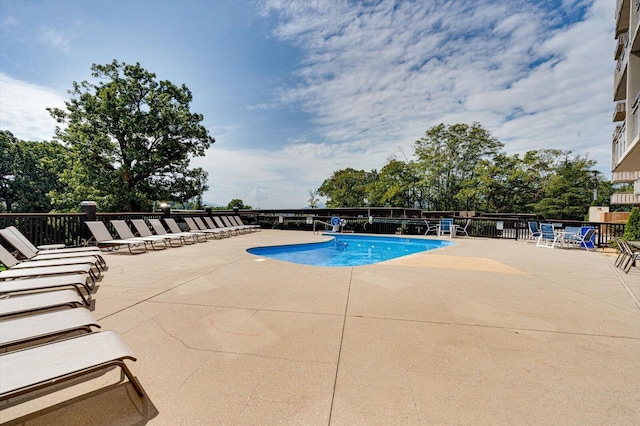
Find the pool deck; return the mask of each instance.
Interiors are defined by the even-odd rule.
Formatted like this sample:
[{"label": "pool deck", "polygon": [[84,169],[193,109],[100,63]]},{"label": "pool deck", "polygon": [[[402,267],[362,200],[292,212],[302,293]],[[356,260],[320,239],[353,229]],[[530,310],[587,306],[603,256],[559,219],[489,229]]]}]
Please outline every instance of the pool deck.
[{"label": "pool deck", "polygon": [[95,293],[94,315],[103,328],[119,331],[139,360],[127,363],[148,394],[142,400],[116,370],[98,377],[0,411],[0,423],[17,419],[18,424],[112,425],[285,424],[295,425],[568,424],[640,424],[640,268],[633,268],[628,275],[613,266],[615,256],[582,250],[541,248],[519,241],[466,238],[454,239],[455,245],[374,265],[339,268],[302,266],[246,254],[248,247],[320,241],[327,238],[307,232],[266,230],[255,233],[138,255],[112,253],[104,255],[109,266]]}]

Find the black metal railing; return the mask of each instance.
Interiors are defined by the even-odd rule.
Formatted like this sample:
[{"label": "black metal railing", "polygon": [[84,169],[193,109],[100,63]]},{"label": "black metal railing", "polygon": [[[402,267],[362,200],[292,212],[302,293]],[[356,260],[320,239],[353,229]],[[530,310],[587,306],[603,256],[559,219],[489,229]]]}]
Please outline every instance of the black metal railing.
[{"label": "black metal railing", "polygon": [[[372,209],[351,209],[339,212],[349,214],[339,216],[345,223],[340,229],[344,232],[382,234],[425,235],[426,231],[443,217],[453,217],[454,223],[460,227],[465,227],[469,236],[473,237],[496,238],[517,240],[530,238],[530,233],[527,223],[531,215],[510,215],[506,217],[493,216],[489,217],[464,217],[452,215],[447,212],[424,212],[419,216],[412,211],[412,217],[372,217],[366,216]],[[109,222],[115,219],[126,220],[129,224],[131,219],[141,219],[172,217],[184,226],[182,216],[224,215],[239,214],[246,224],[257,224],[266,229],[298,230],[313,231],[316,220],[329,225],[335,216],[327,216],[326,213],[337,214],[333,211],[321,211],[325,214],[316,215],[314,210],[302,209],[300,210],[288,210],[283,213],[247,210],[243,210],[239,212],[210,210],[190,211],[116,213],[96,213],[95,219],[104,222],[115,238],[117,235]],[[37,245],[55,243],[63,243],[69,246],[78,246],[86,244],[91,237],[83,223],[87,220],[87,213],[39,214],[2,213],[0,217],[0,228],[14,225]],[[575,221],[545,220],[558,228],[569,226],[591,226],[595,228],[595,241],[598,246],[605,246],[612,237],[623,237],[625,223],[610,223]],[[331,226],[316,223],[316,230],[330,230]]]}]

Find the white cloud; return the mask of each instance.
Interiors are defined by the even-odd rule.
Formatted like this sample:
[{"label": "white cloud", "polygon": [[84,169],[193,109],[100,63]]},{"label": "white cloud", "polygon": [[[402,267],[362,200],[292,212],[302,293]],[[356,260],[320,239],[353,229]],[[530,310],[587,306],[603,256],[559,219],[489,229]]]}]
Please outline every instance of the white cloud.
[{"label": "white cloud", "polygon": [[281,19],[273,33],[285,42],[292,43],[304,50],[305,59],[298,73],[302,83],[284,92],[282,101],[295,104],[313,115],[328,142],[359,148],[363,155],[353,159],[352,166],[360,168],[382,167],[374,162],[390,143],[407,147],[427,129],[440,122],[479,122],[505,143],[508,153],[550,147],[560,147],[582,153],[589,152],[603,170],[608,168],[611,125],[611,46],[613,42],[613,5],[606,1],[568,1],[562,8],[565,12],[591,6],[584,21],[562,27],[561,11],[544,10],[541,4],[521,2],[515,9],[510,1],[440,2],[403,2],[383,1],[373,6],[350,2],[266,1],[264,11]]},{"label": "white cloud", "polygon": [[70,40],[62,31],[55,29],[51,28],[47,28],[41,31],[39,40],[44,44],[48,45],[54,48],[67,52],[70,50]]},{"label": "white cloud", "polygon": [[12,78],[4,73],[0,73],[0,129],[11,131],[17,138],[25,140],[49,140],[53,139],[56,123],[45,108],[50,107],[64,108],[65,98],[55,91],[48,88],[28,83]]}]

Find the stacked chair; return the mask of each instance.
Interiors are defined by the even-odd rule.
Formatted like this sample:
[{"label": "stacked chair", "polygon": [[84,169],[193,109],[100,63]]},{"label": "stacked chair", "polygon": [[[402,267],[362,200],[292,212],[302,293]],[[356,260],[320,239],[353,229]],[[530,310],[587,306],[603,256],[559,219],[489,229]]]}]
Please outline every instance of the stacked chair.
[{"label": "stacked chair", "polygon": [[[139,395],[144,396],[144,390],[127,366],[124,360],[137,360],[119,334],[114,331],[99,331],[100,325],[88,309],[92,303],[92,292],[97,281],[108,266],[97,248],[69,248],[59,245],[51,247],[36,247],[13,226],[1,230],[0,261],[6,268],[0,275],[0,411],[5,405],[15,405],[31,398],[40,396],[43,390],[52,391],[58,390],[61,383],[94,378],[96,374],[119,367]],[[4,245],[13,247],[14,253],[8,250]]]}]

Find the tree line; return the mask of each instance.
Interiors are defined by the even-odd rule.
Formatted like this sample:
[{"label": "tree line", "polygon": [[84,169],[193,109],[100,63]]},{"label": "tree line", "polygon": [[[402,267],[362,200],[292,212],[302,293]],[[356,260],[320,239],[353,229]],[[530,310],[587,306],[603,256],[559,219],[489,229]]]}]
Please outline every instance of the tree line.
[{"label": "tree line", "polygon": [[522,155],[517,154],[509,155],[503,151],[504,145],[478,123],[469,124],[462,123],[450,125],[439,124],[430,128],[414,145],[416,160],[404,161],[392,158],[379,170],[366,171],[348,168],[335,171],[317,190],[309,191],[309,203],[312,207],[318,203],[317,194],[326,198],[326,207],[353,207],[368,206],[417,208],[435,211],[475,211],[491,213],[534,213],[546,218],[583,220],[590,205],[609,206],[611,196],[615,190],[610,181],[602,178],[593,169],[596,162],[567,150],[553,149],[531,150]]}]

